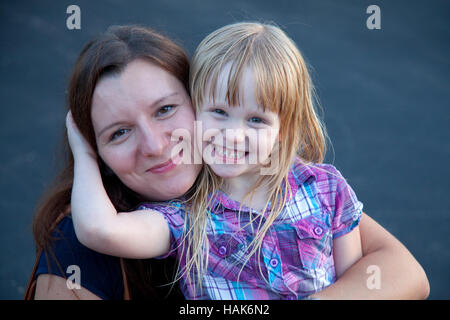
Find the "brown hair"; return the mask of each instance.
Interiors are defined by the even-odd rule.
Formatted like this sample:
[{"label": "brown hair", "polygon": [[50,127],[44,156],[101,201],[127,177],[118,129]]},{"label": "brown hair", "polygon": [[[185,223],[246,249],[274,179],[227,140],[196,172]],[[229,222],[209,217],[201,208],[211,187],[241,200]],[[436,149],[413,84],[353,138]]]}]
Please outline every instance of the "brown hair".
[{"label": "brown hair", "polygon": [[[137,26],[113,26],[95,39],[89,42],[82,50],[74,68],[70,81],[68,91],[68,107],[78,128],[93,148],[97,150],[96,142],[91,117],[92,96],[97,83],[100,78],[108,74],[122,72],[131,61],[138,59],[145,59],[162,68],[177,78],[188,89],[189,61],[183,49],[168,38],[148,28]],[[52,185],[51,189],[41,198],[33,222],[33,231],[38,253],[42,248],[47,256],[48,252],[57,260],[50,245],[54,239],[52,235],[54,222],[60,213],[68,210],[70,202],[73,179],[74,162],[66,135],[64,141],[65,166]],[[143,200],[138,194],[126,187],[98,156],[99,165],[104,186],[112,202],[118,211],[128,211],[133,209]],[[139,290],[147,298],[158,298],[158,293],[150,289],[154,286],[151,275],[153,271],[162,272],[167,262],[152,260],[126,260],[126,267],[128,278],[134,288]]]}]

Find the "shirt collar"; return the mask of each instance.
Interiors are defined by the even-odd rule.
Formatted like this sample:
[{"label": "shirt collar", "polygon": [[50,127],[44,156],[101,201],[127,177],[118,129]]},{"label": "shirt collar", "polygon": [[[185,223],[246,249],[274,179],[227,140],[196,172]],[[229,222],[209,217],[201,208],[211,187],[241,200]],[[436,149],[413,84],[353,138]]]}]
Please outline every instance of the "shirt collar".
[{"label": "shirt collar", "polygon": [[304,184],[306,181],[312,177],[317,180],[317,177],[316,173],[313,169],[314,165],[304,164],[299,158],[295,158],[293,165],[292,163],[291,171],[293,174],[295,178],[297,186]]},{"label": "shirt collar", "polygon": [[[291,194],[288,193],[287,202],[293,198],[297,192],[298,186],[303,184],[305,182],[312,176],[316,178],[315,172],[307,165],[304,165],[297,157],[289,170],[288,177],[288,182],[291,188]],[[209,198],[211,201],[210,207],[213,213],[223,213],[224,209],[232,210],[237,212],[241,208],[241,212],[249,212],[258,213],[258,212],[248,207],[244,205],[240,208],[241,204],[241,203],[232,199],[226,194],[219,190],[212,196],[212,200],[210,195]],[[269,201],[268,207],[269,212],[272,204],[271,203]],[[284,180],[283,183],[284,186]]]}]

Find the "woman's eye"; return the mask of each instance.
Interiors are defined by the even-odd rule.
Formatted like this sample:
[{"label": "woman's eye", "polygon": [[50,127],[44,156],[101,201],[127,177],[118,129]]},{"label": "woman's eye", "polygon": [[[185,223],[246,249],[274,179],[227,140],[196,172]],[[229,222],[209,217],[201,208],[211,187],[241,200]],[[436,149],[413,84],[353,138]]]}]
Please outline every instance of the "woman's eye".
[{"label": "woman's eye", "polygon": [[167,105],[162,107],[157,111],[157,115],[159,116],[163,116],[166,115],[172,111],[172,110],[176,108],[175,107],[174,105]]},{"label": "woman's eye", "polygon": [[110,141],[112,141],[119,138],[124,135],[130,130],[128,129],[120,129],[116,131],[111,135]]}]

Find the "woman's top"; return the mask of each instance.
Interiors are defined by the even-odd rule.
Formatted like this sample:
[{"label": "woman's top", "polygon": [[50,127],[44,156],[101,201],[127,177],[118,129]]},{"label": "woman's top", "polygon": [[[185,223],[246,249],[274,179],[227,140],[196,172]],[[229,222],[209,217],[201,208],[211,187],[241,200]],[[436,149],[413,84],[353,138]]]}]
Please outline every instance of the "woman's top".
[{"label": "woman's top", "polygon": [[[79,242],[76,236],[71,216],[67,216],[60,221],[52,235],[56,239],[50,244],[54,254],[49,253],[40,255],[37,269],[35,273],[36,278],[41,274],[51,274],[65,278],[70,281],[68,288],[77,291],[75,284],[78,284],[104,300],[120,300],[124,298],[124,286],[122,272],[119,258],[99,253],[88,248]],[[138,260],[134,259],[125,261],[129,291],[132,300],[175,301],[180,301],[184,298],[177,285],[172,286],[167,284],[173,282],[173,275],[175,271],[175,260],[170,258],[162,261],[155,259]],[[143,277],[149,277],[148,281],[142,281]]]},{"label": "woman's top", "polygon": [[[263,238],[260,256],[254,255],[245,263],[249,244],[253,240],[260,221],[266,219],[270,208],[263,214],[247,207],[231,199],[223,191],[213,195],[209,209],[210,217],[206,225],[206,231],[210,247],[207,272],[202,279],[202,291],[194,292],[184,276],[180,282],[181,290],[187,299],[301,299],[321,290],[335,282],[336,277],[332,252],[334,239],[347,234],[359,224],[363,206],[339,171],[334,166],[325,164],[305,165],[297,158],[290,169],[288,179],[292,192],[283,209]],[[184,235],[185,211],[182,201],[173,201],[166,203],[141,204],[140,209],[153,209],[161,212],[167,221],[171,232],[171,247],[169,253],[162,257],[177,256],[182,271],[187,261],[182,255]],[[254,223],[249,224],[252,218]]]},{"label": "woman's top", "polygon": [[119,258],[98,253],[86,247],[78,241],[75,233],[72,218],[68,216],[61,220],[52,234],[55,240],[50,243],[54,253],[53,257],[49,252],[47,255],[43,252],[40,257],[35,276],[42,274],[50,274],[59,276],[67,279],[72,283],[69,287],[74,288],[74,284],[77,284],[103,299],[112,300],[122,300],[124,288]]}]

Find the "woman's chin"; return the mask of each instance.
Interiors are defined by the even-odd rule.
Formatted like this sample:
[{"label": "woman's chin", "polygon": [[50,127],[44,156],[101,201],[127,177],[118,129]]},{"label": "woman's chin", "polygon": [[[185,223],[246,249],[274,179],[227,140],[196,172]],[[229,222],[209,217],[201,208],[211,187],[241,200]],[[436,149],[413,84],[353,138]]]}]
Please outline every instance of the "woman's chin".
[{"label": "woman's chin", "polygon": [[141,193],[147,200],[152,201],[165,201],[173,199],[182,197],[186,193],[187,193],[194,183],[196,178],[196,174],[193,174],[189,176],[185,175],[182,179],[178,178],[168,179],[158,182],[155,181],[151,182],[152,189],[148,189]]}]

